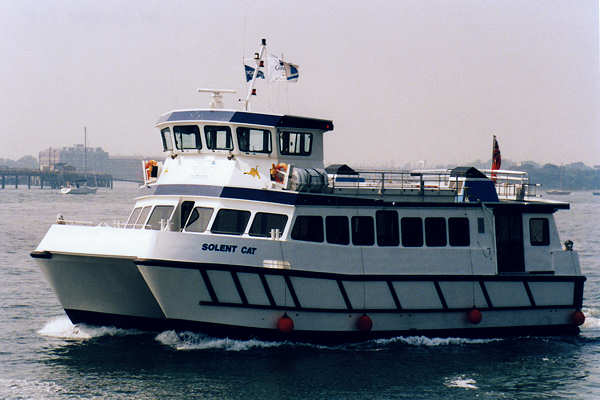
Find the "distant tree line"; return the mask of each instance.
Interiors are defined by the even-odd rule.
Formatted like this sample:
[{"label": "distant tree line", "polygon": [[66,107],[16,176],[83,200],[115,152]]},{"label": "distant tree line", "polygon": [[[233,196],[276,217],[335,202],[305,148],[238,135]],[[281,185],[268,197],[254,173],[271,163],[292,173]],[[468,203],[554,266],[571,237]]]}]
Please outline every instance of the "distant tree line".
[{"label": "distant tree line", "polygon": [[0,158],[0,167],[17,168],[22,168],[35,169],[39,168],[38,159],[30,155],[22,157],[15,161],[15,160]]}]

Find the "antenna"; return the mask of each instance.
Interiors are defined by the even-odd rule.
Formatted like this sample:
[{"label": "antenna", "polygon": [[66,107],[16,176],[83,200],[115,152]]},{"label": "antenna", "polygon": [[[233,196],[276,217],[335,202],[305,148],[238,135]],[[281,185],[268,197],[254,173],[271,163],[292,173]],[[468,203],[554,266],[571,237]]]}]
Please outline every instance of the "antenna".
[{"label": "antenna", "polygon": [[264,37],[261,41],[261,46],[259,52],[255,53],[254,58],[255,65],[254,68],[252,79],[249,86],[246,98],[244,102],[244,111],[248,111],[248,107],[251,95],[256,95],[256,90],[254,86],[260,67],[264,67],[264,57],[266,50],[266,43],[267,43]]},{"label": "antenna", "polygon": [[219,109],[224,108],[223,97],[223,93],[236,93],[236,91],[231,89],[218,89],[202,88],[198,88],[197,91],[202,93],[206,92],[207,93],[212,93],[211,100],[209,104],[210,108],[215,109]]}]

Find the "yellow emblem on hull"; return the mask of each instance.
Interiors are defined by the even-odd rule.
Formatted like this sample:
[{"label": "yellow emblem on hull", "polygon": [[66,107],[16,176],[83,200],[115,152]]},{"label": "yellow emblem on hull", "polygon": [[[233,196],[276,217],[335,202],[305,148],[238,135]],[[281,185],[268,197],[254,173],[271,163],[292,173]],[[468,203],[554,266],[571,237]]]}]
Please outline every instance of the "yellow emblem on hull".
[{"label": "yellow emblem on hull", "polygon": [[256,168],[251,168],[248,172],[244,172],[244,174],[251,175],[249,176],[255,177],[260,179],[260,175],[258,171],[258,166],[254,167]]}]

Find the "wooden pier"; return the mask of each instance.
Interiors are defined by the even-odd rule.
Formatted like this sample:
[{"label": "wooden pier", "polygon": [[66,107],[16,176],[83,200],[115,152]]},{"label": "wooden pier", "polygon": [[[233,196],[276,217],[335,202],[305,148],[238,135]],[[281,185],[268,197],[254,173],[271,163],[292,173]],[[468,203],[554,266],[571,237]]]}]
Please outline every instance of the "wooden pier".
[{"label": "wooden pier", "polygon": [[37,169],[11,168],[0,167],[0,189],[13,186],[17,188],[21,185],[26,185],[30,190],[32,186],[42,188],[58,189],[70,183],[85,183],[89,186],[113,188],[113,175],[96,173],[85,173],[74,171],[41,171]]}]

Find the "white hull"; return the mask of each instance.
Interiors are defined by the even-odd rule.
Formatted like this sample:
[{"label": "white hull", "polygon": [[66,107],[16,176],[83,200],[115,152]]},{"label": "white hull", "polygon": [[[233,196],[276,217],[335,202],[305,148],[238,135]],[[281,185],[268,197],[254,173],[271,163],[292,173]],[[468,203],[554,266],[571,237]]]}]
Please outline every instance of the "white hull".
[{"label": "white hull", "polygon": [[83,187],[65,187],[60,189],[61,193],[64,194],[95,194],[97,190],[97,188],[92,188],[85,186],[81,186]]}]

